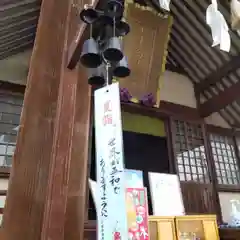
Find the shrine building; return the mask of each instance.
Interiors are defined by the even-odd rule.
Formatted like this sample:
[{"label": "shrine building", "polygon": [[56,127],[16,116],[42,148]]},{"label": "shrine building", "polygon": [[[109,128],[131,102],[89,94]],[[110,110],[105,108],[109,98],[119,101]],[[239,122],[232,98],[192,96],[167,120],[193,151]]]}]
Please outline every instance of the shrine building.
[{"label": "shrine building", "polygon": [[[88,26],[80,19],[79,15],[85,4],[91,4],[91,0],[23,0],[0,0],[0,149],[0,211],[1,217],[0,240],[69,240],[96,239],[96,211],[92,195],[89,189],[88,179],[96,180],[95,133],[93,103],[93,95],[94,87],[88,84],[89,75],[79,61],[83,43],[89,36]],[[124,0],[124,19],[130,26],[130,33],[123,38],[123,50],[132,73],[126,78],[113,78],[118,81],[121,89],[125,88],[132,97],[121,101],[125,168],[143,171],[143,179],[149,193],[149,185],[148,172],[178,174],[185,211],[189,215],[216,215],[219,224],[230,222],[233,200],[240,208],[240,34],[232,28],[230,2],[225,0],[218,1],[218,8],[224,17],[229,28],[231,43],[230,52],[221,50],[219,46],[212,47],[211,29],[206,22],[206,9],[212,1],[202,0],[171,0],[170,12],[163,11],[157,0]],[[219,228],[220,239],[240,239],[240,228],[224,229]],[[144,104],[140,99],[150,94],[154,100],[151,106]],[[105,0],[96,0],[92,7],[97,9],[104,5]],[[153,214],[150,194],[148,194],[149,214]]]}]

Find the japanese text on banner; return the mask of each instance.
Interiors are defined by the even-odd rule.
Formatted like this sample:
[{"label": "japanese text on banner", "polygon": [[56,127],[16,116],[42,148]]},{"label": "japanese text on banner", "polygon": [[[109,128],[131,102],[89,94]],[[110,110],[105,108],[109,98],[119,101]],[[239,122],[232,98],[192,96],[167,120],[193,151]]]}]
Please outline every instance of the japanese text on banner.
[{"label": "japanese text on banner", "polygon": [[[97,211],[98,219],[98,239],[101,240],[116,239],[127,239],[127,224],[126,215],[125,194],[124,171],[123,157],[122,134],[119,91],[119,87],[118,84],[113,84],[107,87],[109,89],[103,88],[95,91],[95,124],[96,146],[97,168],[97,183],[99,195],[98,198],[99,203]],[[116,215],[116,204],[118,207],[119,213]]]}]

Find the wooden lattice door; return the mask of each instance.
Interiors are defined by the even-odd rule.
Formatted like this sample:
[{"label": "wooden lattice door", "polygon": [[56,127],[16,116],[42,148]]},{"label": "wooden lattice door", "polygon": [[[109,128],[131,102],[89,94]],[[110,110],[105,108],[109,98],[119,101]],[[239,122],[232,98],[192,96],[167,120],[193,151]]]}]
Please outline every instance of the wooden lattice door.
[{"label": "wooden lattice door", "polygon": [[211,163],[205,136],[205,131],[203,123],[187,122],[180,120],[171,120],[171,134],[175,161],[176,171],[181,182],[181,186],[186,214],[200,214],[216,213],[216,194],[215,194],[213,181]]}]

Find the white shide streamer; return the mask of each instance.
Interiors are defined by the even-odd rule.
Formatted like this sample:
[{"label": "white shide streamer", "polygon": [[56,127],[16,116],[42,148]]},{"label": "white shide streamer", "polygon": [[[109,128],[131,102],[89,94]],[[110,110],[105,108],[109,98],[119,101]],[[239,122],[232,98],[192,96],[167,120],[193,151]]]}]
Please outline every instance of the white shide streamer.
[{"label": "white shide streamer", "polygon": [[170,4],[171,0],[159,0],[160,7],[165,10],[170,11]]},{"label": "white shide streamer", "polygon": [[237,31],[237,32],[240,37],[240,1],[238,0],[232,0],[231,3],[231,21],[232,29]]},{"label": "white shide streamer", "polygon": [[231,41],[229,33],[229,29],[225,19],[221,12],[218,9],[217,1],[216,0],[212,0],[212,2],[208,7],[206,11],[206,21],[208,25],[209,25],[211,29],[213,42],[212,47],[214,47],[218,45],[220,45],[220,49],[229,53],[231,45]]}]

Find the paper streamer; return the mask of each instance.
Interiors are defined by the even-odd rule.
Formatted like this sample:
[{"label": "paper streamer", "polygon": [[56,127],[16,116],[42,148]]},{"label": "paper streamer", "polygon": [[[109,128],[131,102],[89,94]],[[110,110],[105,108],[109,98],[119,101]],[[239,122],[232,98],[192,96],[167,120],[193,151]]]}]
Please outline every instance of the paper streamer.
[{"label": "paper streamer", "polygon": [[239,35],[240,27],[240,1],[238,0],[232,0],[231,3],[231,22],[232,28],[233,30],[237,30],[237,31]]},{"label": "paper streamer", "polygon": [[159,0],[160,7],[165,10],[170,11],[170,4],[171,0]]},{"label": "paper streamer", "polygon": [[206,11],[206,21],[208,25],[209,25],[211,29],[213,42],[212,47],[219,45],[221,50],[228,52],[230,51],[231,43],[229,32],[229,29],[225,19],[221,12],[218,9],[217,2],[216,0],[212,0],[212,4],[209,5]]}]

